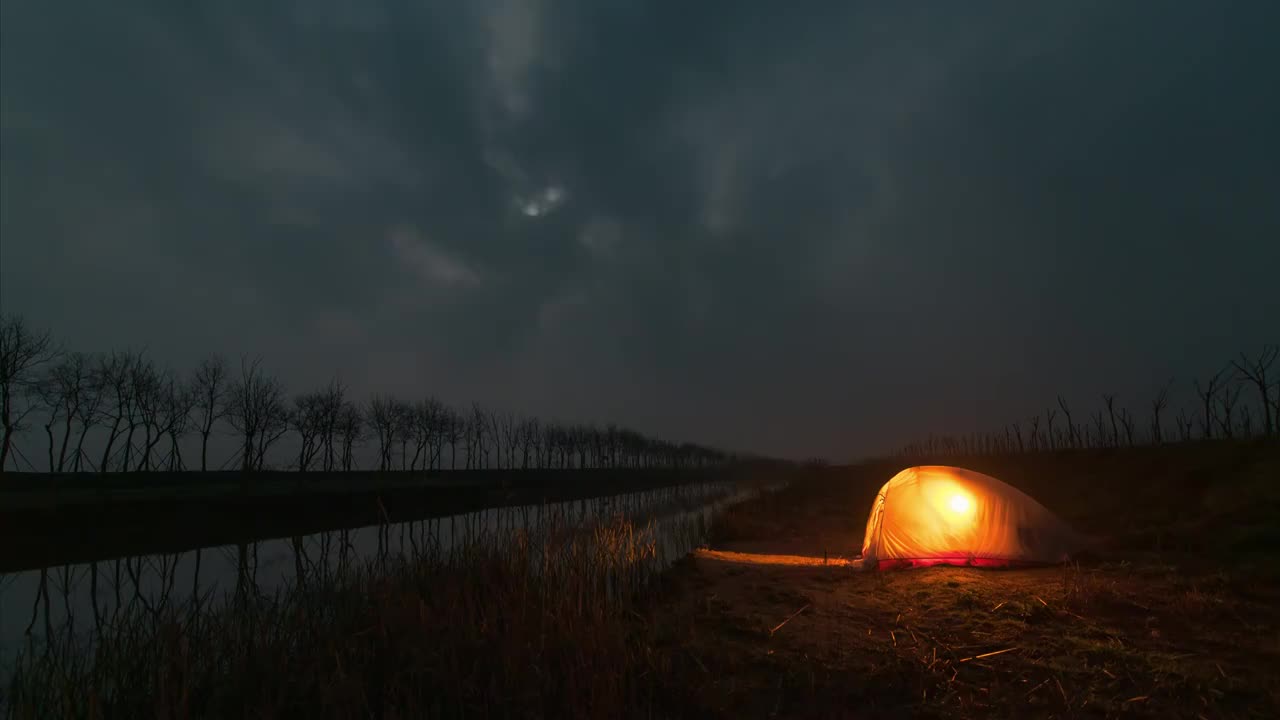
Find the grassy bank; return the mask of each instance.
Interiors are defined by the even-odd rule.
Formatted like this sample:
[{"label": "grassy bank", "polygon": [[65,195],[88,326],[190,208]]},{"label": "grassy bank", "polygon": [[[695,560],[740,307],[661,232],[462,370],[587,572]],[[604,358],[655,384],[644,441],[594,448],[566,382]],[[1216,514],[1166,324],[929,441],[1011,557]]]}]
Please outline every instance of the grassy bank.
[{"label": "grassy bank", "polygon": [[278,594],[263,597],[246,588],[216,603],[161,607],[132,603],[91,631],[95,649],[86,655],[68,640],[22,659],[7,693],[11,718],[53,717],[622,717],[647,714],[655,701],[644,673],[654,662],[646,630],[633,613],[656,577],[656,539],[651,529],[617,518],[584,530],[561,526],[496,545],[482,539],[450,552],[427,546],[415,559],[387,559],[325,574],[316,574]]},{"label": "grassy bank", "polygon": [[667,594],[652,622],[692,641],[673,640],[655,651],[683,661],[681,672],[699,680],[685,701],[687,717],[1109,717],[1210,718],[1275,717],[1280,711],[1280,576],[1280,454],[1274,446],[1223,445],[995,458],[937,458],[1008,479],[1102,542],[1096,558],[1063,567],[1008,571],[943,568],[885,573],[851,572],[841,565],[798,565],[786,556],[857,553],[872,496],[900,463],[831,469],[816,479],[739,507],[716,526],[712,546],[743,555],[700,553],[667,575]]},{"label": "grassy bank", "polygon": [[[1021,486],[1079,528],[1104,537],[1096,558],[1063,567],[1006,571],[942,568],[885,573],[858,573],[834,561],[858,550],[870,499],[901,464],[890,462],[809,472],[785,490],[731,508],[711,527],[711,547],[757,559],[746,563],[698,552],[661,574],[653,564],[653,535],[621,518],[583,532],[565,527],[497,546],[470,545],[452,554],[428,553],[414,562],[380,563],[313,578],[276,596],[234,595],[215,607],[167,612],[135,607],[104,624],[96,654],[85,658],[66,649],[27,658],[7,698],[14,717],[815,717],[1115,717],[1194,718],[1274,717],[1280,708],[1277,543],[1280,454],[1274,446],[1212,446],[951,460]],[[791,556],[828,559],[793,563]]]}]

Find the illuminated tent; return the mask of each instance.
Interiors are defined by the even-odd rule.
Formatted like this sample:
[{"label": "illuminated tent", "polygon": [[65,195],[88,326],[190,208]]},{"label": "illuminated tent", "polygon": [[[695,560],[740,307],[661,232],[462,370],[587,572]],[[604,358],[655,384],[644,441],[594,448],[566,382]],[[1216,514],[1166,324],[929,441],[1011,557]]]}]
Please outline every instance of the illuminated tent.
[{"label": "illuminated tent", "polygon": [[862,566],[866,569],[884,569],[945,564],[955,565],[1001,567],[1065,562],[1085,545],[1081,536],[1030,496],[995,478],[969,470],[947,466],[920,466],[903,470],[888,481],[877,494],[868,519],[862,551]]}]

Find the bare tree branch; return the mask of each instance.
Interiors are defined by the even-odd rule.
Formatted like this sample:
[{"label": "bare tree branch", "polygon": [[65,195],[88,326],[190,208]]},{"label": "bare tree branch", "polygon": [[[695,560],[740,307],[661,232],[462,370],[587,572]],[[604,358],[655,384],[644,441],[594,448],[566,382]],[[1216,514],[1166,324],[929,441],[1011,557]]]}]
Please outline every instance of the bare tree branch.
[{"label": "bare tree branch", "polygon": [[1212,376],[1202,388],[1198,379],[1193,381],[1194,388],[1202,403],[1203,411],[1201,422],[1203,437],[1210,440],[1213,436],[1213,430],[1216,414],[1214,400],[1217,393],[1221,391],[1226,384],[1224,377],[1228,369],[1224,368]]},{"label": "bare tree branch", "polygon": [[35,409],[38,398],[35,392],[38,381],[37,372],[40,367],[56,358],[59,354],[47,331],[35,331],[27,327],[23,319],[16,315],[1,315],[0,320],[0,434],[0,473],[5,472],[14,434],[24,429],[24,419]]},{"label": "bare tree branch", "polygon": [[[1264,345],[1257,357],[1251,361],[1242,351],[1238,361],[1233,360],[1232,365],[1244,379],[1253,384],[1260,394],[1263,417],[1263,428],[1264,436],[1269,437],[1278,430],[1276,425],[1280,425],[1280,396],[1275,403],[1270,399],[1270,384],[1267,378],[1268,372],[1280,353],[1280,345]],[[1277,412],[1273,421],[1273,410]],[[1276,385],[1280,389],[1280,382]]]},{"label": "bare tree branch", "polygon": [[201,437],[201,452],[200,469],[205,472],[208,468],[208,445],[210,436],[216,423],[227,415],[227,403],[228,381],[226,363],[221,356],[213,354],[206,357],[192,377],[191,389],[193,397],[193,407],[198,419],[198,430]]},{"label": "bare tree branch", "polygon": [[288,411],[283,387],[275,377],[266,375],[260,366],[260,358],[252,359],[242,358],[240,377],[230,386],[227,401],[227,420],[241,437],[242,471],[264,470],[267,451],[281,438],[288,428]]}]

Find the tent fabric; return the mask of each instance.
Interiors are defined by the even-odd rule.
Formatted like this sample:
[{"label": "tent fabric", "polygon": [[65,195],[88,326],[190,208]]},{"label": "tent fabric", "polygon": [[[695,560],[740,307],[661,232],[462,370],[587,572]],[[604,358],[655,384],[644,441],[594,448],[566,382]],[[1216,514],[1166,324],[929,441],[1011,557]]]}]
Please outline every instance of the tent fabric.
[{"label": "tent fabric", "polygon": [[904,469],[888,481],[877,494],[868,519],[862,551],[864,569],[949,565],[1000,567],[1052,564],[1066,561],[1084,545],[1082,537],[1032,497],[993,477],[959,467],[941,466],[921,466]]}]

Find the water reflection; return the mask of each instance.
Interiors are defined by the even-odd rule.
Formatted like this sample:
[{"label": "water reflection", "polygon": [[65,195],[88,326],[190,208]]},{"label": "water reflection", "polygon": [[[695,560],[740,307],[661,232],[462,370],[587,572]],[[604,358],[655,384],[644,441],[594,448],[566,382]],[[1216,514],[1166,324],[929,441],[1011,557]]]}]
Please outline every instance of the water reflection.
[{"label": "water reflection", "polygon": [[[0,677],[9,677],[19,654],[33,655],[55,647],[83,651],[91,647],[94,636],[121,619],[144,613],[158,621],[174,612],[192,617],[228,598],[240,601],[315,584],[326,587],[331,580],[359,568],[385,568],[404,561],[454,562],[463,549],[542,538],[542,547],[581,547],[581,543],[557,544],[546,539],[557,534],[578,533],[598,543],[601,536],[590,534],[614,518],[627,518],[642,536],[628,538],[628,543],[645,551],[628,562],[627,576],[610,580],[620,589],[640,575],[665,569],[702,543],[716,513],[727,505],[747,499],[761,491],[725,482],[689,485],[586,500],[490,509],[466,514],[206,548],[180,553],[131,557],[50,568],[0,576]],[[540,557],[538,563],[557,562],[556,558]]]}]

